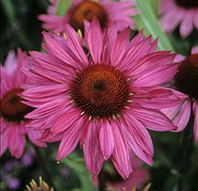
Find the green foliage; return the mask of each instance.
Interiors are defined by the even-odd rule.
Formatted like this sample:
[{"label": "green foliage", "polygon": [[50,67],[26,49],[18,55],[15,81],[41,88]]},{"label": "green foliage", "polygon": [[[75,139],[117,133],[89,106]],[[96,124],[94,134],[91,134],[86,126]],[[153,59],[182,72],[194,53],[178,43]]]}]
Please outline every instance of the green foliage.
[{"label": "green foliage", "polygon": [[56,15],[60,16],[64,16],[67,12],[72,2],[72,0],[59,0],[59,1],[56,8]]},{"label": "green foliage", "polygon": [[139,9],[140,13],[136,16],[134,17],[136,25],[138,30],[144,29],[144,32],[145,36],[153,35],[153,38],[155,38],[159,37],[158,48],[158,49],[163,50],[170,50],[174,51],[174,49],[170,41],[159,25],[158,17],[158,0],[136,0],[137,4],[136,7]]},{"label": "green foliage", "polygon": [[91,180],[91,177],[89,172],[85,165],[83,157],[82,160],[79,160],[79,156],[78,154],[74,152],[75,153],[70,154],[68,158],[65,158],[62,162],[75,171],[79,178],[81,183],[81,189],[75,189],[71,191],[81,191],[85,190],[96,191],[96,189],[93,184]]}]

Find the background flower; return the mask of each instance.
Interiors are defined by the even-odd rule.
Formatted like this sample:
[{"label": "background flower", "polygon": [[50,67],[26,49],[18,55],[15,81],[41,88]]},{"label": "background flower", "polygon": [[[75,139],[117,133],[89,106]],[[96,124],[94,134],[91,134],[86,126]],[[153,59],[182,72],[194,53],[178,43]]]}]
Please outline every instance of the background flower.
[{"label": "background flower", "polygon": [[194,28],[198,29],[198,4],[197,0],[160,0],[159,9],[161,16],[160,21],[162,25],[162,26],[166,32],[172,32],[180,23],[180,33],[182,38],[185,38],[190,35]]},{"label": "background flower", "polygon": [[34,109],[23,104],[21,98],[17,95],[24,90],[20,87],[22,84],[27,82],[27,78],[22,74],[19,68],[27,64],[23,59],[26,54],[22,52],[18,48],[18,56],[16,59],[14,51],[10,51],[5,63],[5,67],[1,66],[1,120],[0,118],[1,128],[0,134],[1,138],[0,143],[1,148],[0,153],[1,157],[8,147],[13,157],[19,158],[22,154],[24,150],[25,144],[25,134],[27,134],[32,143],[39,146],[45,146],[37,140],[41,134],[41,131],[35,131],[32,129],[26,129],[24,125],[28,123],[28,121],[24,119],[24,115],[33,110]]},{"label": "background flower", "polygon": [[54,32],[63,32],[65,24],[67,23],[71,24],[74,29],[76,30],[81,29],[83,32],[84,28],[83,24],[84,20],[86,20],[91,21],[94,16],[97,16],[100,21],[100,23],[103,28],[116,23],[118,30],[122,30],[128,26],[129,26],[134,29],[135,27],[134,21],[132,20],[131,16],[135,15],[137,14],[137,10],[133,7],[131,7],[135,4],[134,1],[125,1],[117,2],[110,0],[100,0],[96,1],[88,0],[73,0],[71,6],[65,16],[58,16],[54,14],[55,12],[55,7],[58,2],[59,1],[52,1],[52,6],[50,6],[48,10],[48,14],[41,15],[40,14],[39,19],[44,22],[43,27],[46,29],[51,30]]},{"label": "background flower", "polygon": [[185,96],[183,100],[183,101],[175,106],[170,108],[163,109],[162,111],[168,116],[172,119],[175,125],[178,126],[178,129],[174,131],[178,132],[182,131],[187,125],[192,114],[191,112],[193,111],[194,117],[194,138],[195,142],[198,142],[198,89],[198,82],[197,84],[198,78],[198,47],[194,47],[193,49],[192,47],[191,55],[187,57],[181,56],[183,55],[178,55],[175,60],[177,62],[179,61],[180,65],[174,79],[174,86],[179,90],[187,95],[186,99]]}]

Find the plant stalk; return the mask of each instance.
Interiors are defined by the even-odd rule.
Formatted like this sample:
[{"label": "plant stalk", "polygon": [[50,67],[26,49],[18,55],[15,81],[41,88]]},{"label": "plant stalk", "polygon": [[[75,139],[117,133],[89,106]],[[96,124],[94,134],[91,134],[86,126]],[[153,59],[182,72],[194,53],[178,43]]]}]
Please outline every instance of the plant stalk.
[{"label": "plant stalk", "polygon": [[98,191],[106,191],[106,185],[107,181],[106,174],[102,168],[98,176]]},{"label": "plant stalk", "polygon": [[180,169],[179,170],[180,174],[178,184],[178,191],[184,191],[184,185],[187,172],[187,165],[189,161],[189,155],[190,145],[192,145],[192,131],[194,122],[194,118],[192,110],[191,113],[190,119],[184,131],[183,130],[182,147],[182,153],[180,165]]},{"label": "plant stalk", "polygon": [[52,178],[48,169],[46,165],[46,162],[43,157],[39,147],[38,147],[34,145],[34,149],[36,153],[36,156],[38,160],[38,162],[41,168],[46,179],[46,183],[47,181],[54,189],[55,191],[56,189],[56,188],[52,180]]}]

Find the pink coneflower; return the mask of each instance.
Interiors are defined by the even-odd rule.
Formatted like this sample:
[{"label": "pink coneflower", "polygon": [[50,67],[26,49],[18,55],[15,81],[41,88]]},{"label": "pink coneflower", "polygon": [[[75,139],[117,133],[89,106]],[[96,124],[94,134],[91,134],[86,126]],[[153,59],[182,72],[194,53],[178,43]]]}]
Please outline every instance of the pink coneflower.
[{"label": "pink coneflower", "polygon": [[[174,86],[179,90],[188,96],[186,97],[188,98],[184,98],[182,102],[174,107],[168,108],[162,110],[166,115],[172,119],[174,123],[178,128],[175,132],[179,132],[181,131],[186,127],[191,115],[191,110],[193,110],[194,116],[194,138],[195,142],[198,142],[198,47],[194,47],[191,52],[191,55],[185,58],[184,56],[178,56],[175,61],[180,61],[180,65],[176,74],[174,78]],[[191,107],[192,104],[192,109]]]},{"label": "pink coneflower", "polygon": [[197,30],[198,28],[198,1],[196,0],[160,0],[159,8],[160,10],[161,16],[160,20],[163,27],[166,32],[172,32],[180,23],[180,33],[183,39],[190,35],[191,31],[192,33],[194,26]]},{"label": "pink coneflower", "polygon": [[117,2],[110,0],[100,0],[96,1],[90,0],[73,0],[70,8],[65,16],[58,16],[53,14],[52,12],[55,11],[55,6],[57,2],[58,1],[53,1],[53,5],[49,7],[48,12],[50,14],[39,15],[39,19],[44,22],[43,27],[46,29],[51,30],[56,33],[59,32],[63,32],[65,24],[68,23],[76,30],[81,29],[83,32],[84,28],[84,20],[91,21],[94,16],[97,16],[100,22],[101,27],[104,28],[116,23],[119,30],[121,30],[129,26],[134,29],[135,27],[134,21],[132,20],[132,16],[137,14],[137,10],[133,7],[131,7],[135,4],[132,0],[128,1]]},{"label": "pink coneflower", "polygon": [[23,116],[34,109],[22,103],[22,99],[17,95],[24,90],[20,87],[21,84],[26,83],[27,79],[19,70],[19,67],[23,66],[27,63],[22,60],[26,53],[22,53],[21,50],[18,50],[18,58],[15,57],[15,53],[12,51],[10,51],[6,60],[3,68],[1,65],[1,119],[0,126],[1,124],[0,139],[1,137],[0,144],[0,155],[1,157],[8,147],[13,157],[19,158],[22,154],[24,150],[25,144],[25,134],[27,134],[30,139],[34,144],[39,146],[43,146],[43,144],[39,143],[37,139],[40,137],[41,133],[40,131],[35,131],[32,129],[25,129],[25,125],[28,121]]},{"label": "pink coneflower", "polygon": [[98,174],[105,160],[111,159],[116,169],[123,178],[127,178],[132,171],[131,155],[132,151],[141,159],[150,165],[152,164],[153,150],[152,140],[146,128],[156,131],[166,131],[176,129],[170,120],[161,112],[157,108],[171,107],[180,102],[181,98],[176,95],[173,90],[159,86],[160,84],[170,80],[174,76],[178,66],[179,65],[171,63],[176,55],[171,55],[169,51],[156,51],[157,40],[151,42],[151,36],[145,39],[143,37],[143,32],[141,32],[129,43],[130,29],[126,29],[117,36],[116,28],[114,25],[103,34],[97,19],[93,19],[91,24],[85,23],[85,36],[87,47],[90,54],[85,54],[79,38],[74,29],[66,24],[65,33],[66,38],[55,35],[44,33],[46,54],[32,51],[30,61],[32,66],[28,69],[24,67],[23,71],[32,81],[21,95],[26,100],[26,104],[38,108],[26,116],[27,118],[34,119],[30,125],[45,130],[42,139],[45,142],[50,142],[61,141],[58,152],[57,160],[61,160],[74,150],[79,141],[84,151],[85,161],[88,168],[94,175]]}]

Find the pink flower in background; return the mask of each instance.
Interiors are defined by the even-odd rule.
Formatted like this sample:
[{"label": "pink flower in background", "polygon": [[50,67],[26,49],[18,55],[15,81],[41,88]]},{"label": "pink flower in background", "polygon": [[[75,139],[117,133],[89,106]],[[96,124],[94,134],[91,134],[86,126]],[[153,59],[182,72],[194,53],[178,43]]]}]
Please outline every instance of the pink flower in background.
[{"label": "pink flower in background", "polygon": [[91,24],[86,22],[85,27],[85,39],[90,55],[85,53],[80,40],[77,34],[73,28],[67,25],[65,29],[66,37],[44,33],[45,42],[44,47],[48,53],[42,53],[34,51],[30,51],[31,57],[28,59],[32,66],[23,69],[24,73],[31,79],[31,83],[26,86],[24,92],[20,95],[26,100],[24,103],[37,109],[25,116],[33,121],[28,125],[45,131],[41,139],[44,142],[50,142],[61,141],[58,152],[57,160],[61,160],[74,150],[78,143],[83,147],[86,165],[93,175],[97,175],[102,167],[104,161],[111,159],[116,169],[122,177],[126,179],[132,171],[133,163],[131,157],[133,152],[142,160],[151,165],[153,163],[152,158],[154,153],[152,141],[147,129],[158,131],[168,131],[176,128],[169,119],[159,109],[176,105],[183,97],[175,93],[175,90],[161,87],[160,84],[170,80],[175,75],[178,65],[171,63],[176,56],[167,51],[156,51],[157,41],[151,41],[151,35],[144,40],[142,31],[130,42],[129,40],[130,32],[129,27],[118,35],[115,25],[109,28],[103,34],[97,19],[93,19]]},{"label": "pink flower in background", "polygon": [[[123,191],[123,188],[127,189],[125,190],[127,191],[131,191],[133,187],[135,187],[139,189],[141,189],[146,182],[147,182],[149,178],[149,174],[147,170],[142,167],[143,163],[138,159],[139,158],[133,157],[133,171],[127,179],[119,182],[120,183],[112,183],[108,182],[110,183],[106,184],[112,187],[117,189],[117,191]],[[113,189],[109,188],[108,191],[113,191],[116,189]]]},{"label": "pink flower in background", "polygon": [[174,131],[178,132],[182,131],[187,125],[190,118],[191,112],[192,111],[193,111],[194,117],[194,138],[195,142],[198,142],[198,47],[194,47],[191,52],[191,55],[185,58],[184,56],[178,55],[175,60],[175,62],[180,62],[180,67],[179,65],[178,71],[174,78],[174,86],[179,90],[188,96],[186,98],[184,97],[183,101],[175,106],[170,108],[163,109],[162,111],[171,119],[172,119],[175,125],[178,126],[178,129]]},{"label": "pink flower in background", "polygon": [[94,16],[97,16],[99,20],[102,27],[102,28],[107,27],[112,24],[116,24],[119,30],[123,30],[125,28],[129,26],[134,30],[135,26],[134,22],[131,17],[137,14],[137,10],[132,6],[135,4],[133,0],[127,1],[117,2],[110,0],[100,0],[96,1],[88,0],[73,0],[70,8],[65,16],[59,16],[55,15],[55,7],[58,2],[59,1],[53,0],[52,1],[53,4],[48,8],[48,14],[41,15],[40,14],[39,19],[44,22],[43,27],[48,30],[51,30],[56,33],[59,32],[63,32],[65,24],[68,23],[76,30],[81,29],[83,32],[84,28],[84,20],[86,20],[91,21]]},{"label": "pink flower in background", "polygon": [[1,157],[8,147],[13,157],[19,158],[22,154],[24,150],[25,144],[25,135],[26,133],[34,145],[43,146],[43,143],[39,143],[37,140],[41,134],[41,131],[35,131],[32,129],[25,129],[25,125],[28,121],[23,116],[34,109],[26,105],[21,102],[22,101],[18,94],[23,91],[20,85],[27,82],[27,78],[20,72],[19,67],[23,66],[27,63],[23,61],[25,54],[20,51],[22,50],[18,50],[18,58],[15,57],[15,53],[11,50],[9,53],[4,66],[1,66],[1,117],[0,121],[1,125],[0,138],[1,138],[0,143],[0,155]]},{"label": "pink flower in background", "polygon": [[180,33],[183,39],[190,35],[194,28],[198,29],[198,1],[196,0],[160,0],[159,9],[161,16],[160,21],[163,27],[166,32],[172,32],[180,23]]}]

